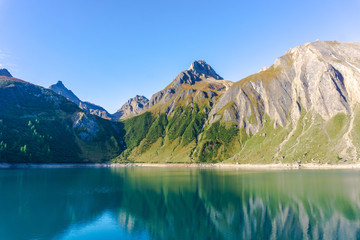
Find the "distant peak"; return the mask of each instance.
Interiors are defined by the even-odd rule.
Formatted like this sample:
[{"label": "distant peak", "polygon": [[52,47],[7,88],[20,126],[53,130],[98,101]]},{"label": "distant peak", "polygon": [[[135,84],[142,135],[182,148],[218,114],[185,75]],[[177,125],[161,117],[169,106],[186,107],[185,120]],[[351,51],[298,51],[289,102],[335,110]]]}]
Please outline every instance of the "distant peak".
[{"label": "distant peak", "polygon": [[199,60],[193,62],[188,70],[192,71],[192,72],[201,76],[207,77],[211,77],[218,80],[222,80],[223,78],[217,74],[213,68],[203,60]]},{"label": "distant peak", "polygon": [[145,96],[141,95],[137,95],[133,98],[131,99],[136,100],[143,100],[148,101],[148,100]]},{"label": "distant peak", "polygon": [[137,95],[134,97],[129,99],[125,105],[128,104],[130,104],[134,102],[138,103],[143,104],[147,103],[149,101],[145,96],[141,95]]},{"label": "distant peak", "polygon": [[55,85],[62,86],[64,86],[63,82],[59,80]]},{"label": "distant peak", "polygon": [[57,83],[50,86],[49,89],[53,89],[51,90],[57,89],[68,90],[65,86],[62,81],[58,80],[60,81],[57,81]]},{"label": "distant peak", "polygon": [[188,70],[202,70],[206,69],[211,68],[211,66],[207,64],[205,60],[196,60],[198,61],[194,61],[191,65]]},{"label": "distant peak", "polygon": [[194,61],[191,65],[189,69],[189,70],[193,70],[199,67],[200,66],[205,67],[203,66],[208,66],[208,65],[205,60],[196,60],[198,61]]},{"label": "distant peak", "polygon": [[13,77],[7,69],[3,68],[4,69],[0,69],[0,76],[11,77]]},{"label": "distant peak", "polygon": [[59,80],[57,83],[50,86],[49,89],[65,97],[69,100],[77,104],[79,104],[81,101],[72,91],[65,87],[63,83]]}]

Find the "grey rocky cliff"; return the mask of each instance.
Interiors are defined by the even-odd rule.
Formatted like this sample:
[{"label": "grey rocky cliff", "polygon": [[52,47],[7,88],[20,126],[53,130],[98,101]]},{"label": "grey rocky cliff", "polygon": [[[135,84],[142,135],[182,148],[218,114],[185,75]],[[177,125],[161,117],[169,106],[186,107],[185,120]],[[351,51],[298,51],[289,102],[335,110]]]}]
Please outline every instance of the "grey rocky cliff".
[{"label": "grey rocky cliff", "polygon": [[85,102],[81,101],[79,105],[80,108],[89,113],[93,115],[99,116],[99,117],[110,120],[111,119],[111,115],[103,108],[102,107],[86,101]]},{"label": "grey rocky cliff", "polygon": [[88,113],[101,117],[105,119],[111,119],[111,115],[103,108],[97,105],[90,103],[91,102],[82,101],[70,90],[66,88],[62,81],[59,81],[55,84],[50,86],[49,89],[60,95],[64,96],[66,98],[70,101],[75,103],[76,104],[83,110]]},{"label": "grey rocky cliff", "polygon": [[213,68],[203,60],[199,60],[193,62],[188,70],[189,71],[191,71],[194,75],[203,77],[208,78],[213,78],[217,80],[223,80],[223,78],[217,74]]},{"label": "grey rocky cliff", "polygon": [[291,122],[295,127],[300,118],[301,111],[309,112],[313,115],[319,115],[325,122],[341,112],[351,117],[348,130],[344,135],[345,148],[353,147],[349,135],[352,130],[355,106],[360,102],[360,43],[345,43],[317,41],[290,49],[284,56],[277,59],[273,65],[256,74],[250,76],[236,83],[226,91],[211,111],[209,120],[210,124],[222,118],[225,121],[231,121],[245,128],[248,133],[255,134],[263,127],[266,115],[276,125],[284,126]]},{"label": "grey rocky cliff", "polygon": [[149,100],[144,96],[143,96],[138,95],[133,98],[129,99],[117,112],[112,115],[112,119],[116,121],[125,119],[139,114],[143,111],[145,106]]},{"label": "grey rocky cliff", "polygon": [[98,133],[100,128],[94,116],[86,114],[82,112],[78,112],[72,116],[73,127],[77,132],[77,134],[82,140],[87,141],[93,140],[97,135]]}]

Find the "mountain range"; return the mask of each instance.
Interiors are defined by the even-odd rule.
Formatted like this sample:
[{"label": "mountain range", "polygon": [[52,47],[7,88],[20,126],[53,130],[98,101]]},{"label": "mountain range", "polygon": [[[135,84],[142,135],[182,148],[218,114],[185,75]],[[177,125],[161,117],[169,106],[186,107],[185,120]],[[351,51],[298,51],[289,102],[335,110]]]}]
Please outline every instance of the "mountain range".
[{"label": "mountain range", "polygon": [[50,86],[49,89],[60,95],[64,96],[66,98],[80,107],[83,110],[88,113],[95,115],[102,118],[115,121],[125,119],[138,114],[141,113],[145,105],[148,101],[147,97],[137,95],[133,98],[129,99],[116,113],[112,114],[108,113],[105,109],[100,106],[94,104],[86,101],[81,101],[72,91],[65,87],[61,80],[56,83]]},{"label": "mountain range", "polygon": [[203,60],[193,62],[190,68],[178,74],[167,87],[153,95],[149,100],[143,96],[136,96],[123,105],[116,113],[111,114],[101,107],[81,100],[60,81],[46,89],[12,77],[6,69],[0,70],[0,161],[11,162],[101,162],[105,161],[126,162],[164,162],[168,163],[189,162],[270,163],[304,163],[353,162],[359,160],[360,142],[360,85],[360,43],[353,42],[345,43],[334,41],[315,41],[293,48],[277,59],[272,66],[263,68],[258,72],[236,82],[225,80],[209,65]]}]

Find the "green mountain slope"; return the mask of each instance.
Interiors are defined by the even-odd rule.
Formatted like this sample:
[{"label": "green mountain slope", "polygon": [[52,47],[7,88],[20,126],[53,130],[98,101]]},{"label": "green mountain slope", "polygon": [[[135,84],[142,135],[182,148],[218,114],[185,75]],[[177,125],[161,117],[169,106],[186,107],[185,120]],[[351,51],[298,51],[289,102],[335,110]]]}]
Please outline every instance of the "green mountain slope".
[{"label": "green mountain slope", "polygon": [[33,85],[15,78],[0,76],[0,161],[13,163],[14,162],[99,162],[108,160],[117,155],[121,152],[121,147],[119,131],[114,123],[86,113],[79,109],[75,104],[47,89]]},{"label": "green mountain slope", "polygon": [[[360,44],[316,41],[290,50],[283,56],[277,59],[273,65],[233,84],[223,81],[212,69],[210,77],[206,71],[210,66],[194,70],[193,65],[190,69],[180,73],[168,87],[156,94],[150,99],[146,113],[123,122],[126,131],[124,141],[128,147],[126,151],[118,157],[116,161],[163,162],[217,162],[221,161],[236,163],[299,163],[356,162],[360,157],[360,127],[359,123],[360,83]],[[130,135],[136,129],[142,129],[142,134],[137,135],[136,145]]]},{"label": "green mountain slope", "polygon": [[205,123],[212,108],[222,94],[230,87],[232,83],[224,80],[207,64],[203,61],[197,61],[193,63],[189,69],[179,74],[170,85],[163,90],[153,95],[146,107],[147,109],[145,113],[126,120],[122,122],[124,130],[123,134],[126,149],[115,161],[157,162],[196,162],[201,158],[207,161],[204,156],[198,154],[194,155],[196,147],[199,145],[199,140],[204,130]]}]

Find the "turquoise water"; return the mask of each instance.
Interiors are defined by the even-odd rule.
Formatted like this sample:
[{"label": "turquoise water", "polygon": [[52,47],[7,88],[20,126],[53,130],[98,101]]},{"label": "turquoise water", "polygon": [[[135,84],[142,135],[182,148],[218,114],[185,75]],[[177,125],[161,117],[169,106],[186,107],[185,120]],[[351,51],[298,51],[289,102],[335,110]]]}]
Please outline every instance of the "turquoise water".
[{"label": "turquoise water", "polygon": [[241,239],[360,239],[360,171],[340,170],[317,171],[313,170],[281,171],[268,171],[158,168],[62,168],[58,169],[0,169],[0,239],[76,239]]}]

